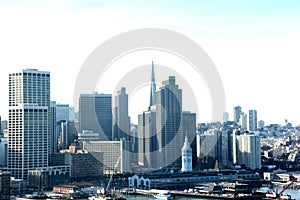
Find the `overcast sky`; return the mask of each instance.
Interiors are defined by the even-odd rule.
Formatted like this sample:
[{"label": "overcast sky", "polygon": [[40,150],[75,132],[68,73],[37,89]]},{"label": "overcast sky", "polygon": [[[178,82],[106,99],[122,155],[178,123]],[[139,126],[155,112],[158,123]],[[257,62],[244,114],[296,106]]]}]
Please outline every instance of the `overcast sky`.
[{"label": "overcast sky", "polygon": [[[296,125],[300,123],[300,94],[299,90],[300,60],[300,1],[261,1],[257,0],[247,1],[173,1],[169,0],[151,1],[134,0],[130,1],[74,0],[62,0],[40,1],[28,0],[10,1],[0,0],[0,115],[7,119],[8,107],[8,74],[12,72],[18,72],[26,68],[35,68],[51,72],[51,99],[61,103],[68,103],[73,106],[73,93],[75,81],[82,64],[91,52],[104,41],[120,33],[141,28],[162,28],[176,31],[187,36],[198,43],[207,53],[216,65],[222,79],[225,90],[227,111],[232,115],[233,106],[240,105],[245,113],[250,109],[257,109],[259,118],[269,123],[283,123],[284,119],[288,119]],[[137,55],[119,62],[119,65],[129,64],[135,66],[150,64],[153,59],[158,64],[170,66],[175,64],[159,53],[145,54],[145,56]],[[132,119],[136,123],[136,114],[147,109],[149,92],[147,86],[131,97],[130,112]],[[208,123],[211,119],[211,107],[207,93],[203,92],[203,102],[200,102],[200,113],[197,120]],[[99,92],[112,93],[109,87],[99,87]]]}]

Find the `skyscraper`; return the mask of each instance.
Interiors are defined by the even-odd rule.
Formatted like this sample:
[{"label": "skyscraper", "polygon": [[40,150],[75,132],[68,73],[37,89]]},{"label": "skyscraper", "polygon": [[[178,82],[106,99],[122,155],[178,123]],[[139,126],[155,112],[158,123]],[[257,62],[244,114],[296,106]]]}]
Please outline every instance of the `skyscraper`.
[{"label": "skyscraper", "polygon": [[144,112],[138,116],[138,163],[142,166],[152,168],[161,168],[168,167],[181,169],[181,152],[179,147],[184,143],[184,133],[191,143],[191,147],[193,154],[193,163],[197,164],[196,143],[196,114],[188,112],[189,111],[182,112],[182,91],[175,83],[175,76],[170,76],[168,80],[164,81],[159,91],[156,92],[156,87],[153,61],[152,64],[151,82],[150,99],[150,104],[147,111]]},{"label": "skyscraper", "polygon": [[234,106],[234,120],[237,124],[238,123],[240,122],[240,118],[242,110],[240,106],[236,106],[235,108]]},{"label": "skyscraper", "polygon": [[249,110],[249,130],[252,131],[257,131],[257,111],[255,110]]},{"label": "skyscraper", "polygon": [[79,119],[80,133],[84,130],[89,130],[99,134],[100,140],[112,140],[112,94],[81,94],[79,101]]},{"label": "skyscraper", "polygon": [[216,163],[220,164],[218,165],[226,166],[230,165],[229,150],[229,132],[226,130],[214,129],[210,129],[206,131],[200,136],[200,157],[202,158],[202,162],[203,168],[214,168]]},{"label": "skyscraper", "polygon": [[70,110],[69,104],[56,104],[56,118],[58,122],[62,120],[69,120],[69,116]]},{"label": "skyscraper", "polygon": [[155,106],[152,106],[152,109],[144,112],[138,116],[138,141],[139,139],[138,145],[139,143],[138,161],[139,165],[146,167],[153,168],[158,168],[158,152],[156,130],[156,113]]},{"label": "skyscraper", "polygon": [[9,74],[9,122],[8,129],[9,133],[8,152],[8,168],[11,172],[13,177],[20,179],[27,179],[28,170],[48,166],[49,153],[50,149],[49,132],[49,122],[50,90],[50,73],[36,70],[37,69],[26,69],[21,72]]},{"label": "skyscraper", "polygon": [[241,113],[241,120],[240,118],[241,123],[240,121],[241,126],[244,130],[248,130],[248,124],[247,120],[248,122],[247,115],[246,113]]},{"label": "skyscraper", "polygon": [[261,167],[261,157],[260,142],[260,137],[253,134],[244,134],[242,135],[233,135],[236,139],[235,150],[235,155],[234,161],[238,164],[240,165],[244,164],[247,168],[248,167],[252,169],[260,169]]},{"label": "skyscraper", "polygon": [[57,144],[58,138],[56,117],[56,103],[55,101],[51,101],[50,103],[49,112],[49,128],[50,134],[49,132],[50,142],[50,156],[58,152]]},{"label": "skyscraper", "polygon": [[159,167],[158,162],[159,153],[158,151],[156,131],[156,86],[153,60],[152,62],[151,84],[150,95],[150,103],[147,111],[144,111],[143,114],[138,115],[138,148],[139,146],[138,155],[138,161],[139,165],[141,165],[145,167],[153,168],[157,168]]},{"label": "skyscraper", "polygon": [[66,149],[68,149],[72,142],[74,142],[75,139],[77,139],[77,132],[75,126],[74,121],[65,120],[61,120],[58,124],[60,126],[59,130],[58,147],[59,150]]},{"label": "skyscraper", "polygon": [[155,79],[154,64],[152,60],[152,68],[151,79],[151,83],[150,98],[150,103],[149,107],[154,106],[152,105],[156,105],[156,84]]},{"label": "skyscraper", "polygon": [[182,110],[182,91],[179,86],[175,84],[175,76],[170,76],[168,80],[164,81],[161,86],[159,91],[156,92],[156,128],[157,132],[158,148],[160,155],[160,167],[174,166],[179,162],[179,166],[181,163],[181,152],[179,147],[182,146],[183,140],[183,132],[181,124]]},{"label": "skyscraper", "polygon": [[127,96],[125,87],[122,87],[120,91],[118,91],[116,96],[115,97],[114,117],[113,126],[113,139],[117,141],[118,141],[122,138],[124,138],[128,141],[132,141],[132,139],[130,136],[130,119],[128,115],[128,94]]}]

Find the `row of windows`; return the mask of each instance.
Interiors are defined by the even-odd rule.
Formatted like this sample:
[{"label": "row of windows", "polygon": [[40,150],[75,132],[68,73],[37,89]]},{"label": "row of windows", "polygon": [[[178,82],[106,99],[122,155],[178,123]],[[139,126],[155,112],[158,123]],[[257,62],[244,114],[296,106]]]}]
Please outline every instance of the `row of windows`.
[{"label": "row of windows", "polygon": [[23,74],[24,77],[30,76],[34,76],[33,77],[35,76],[42,77],[50,77],[50,75],[48,72],[47,74],[43,73],[29,73],[25,72],[23,73],[15,73],[9,74],[9,77],[13,77],[20,76]]},{"label": "row of windows", "polygon": [[[34,113],[41,112],[46,112],[49,110],[45,109],[24,109],[24,112],[36,112]],[[21,115],[22,111],[22,109],[10,109],[9,112],[9,114],[14,115],[15,113]],[[29,114],[31,113],[27,113],[25,114]]]}]

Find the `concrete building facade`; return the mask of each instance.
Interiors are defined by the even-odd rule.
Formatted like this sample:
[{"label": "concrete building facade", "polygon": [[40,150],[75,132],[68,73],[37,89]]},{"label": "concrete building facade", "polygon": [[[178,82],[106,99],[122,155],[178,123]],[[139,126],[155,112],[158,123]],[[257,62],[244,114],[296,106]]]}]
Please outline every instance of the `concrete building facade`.
[{"label": "concrete building facade", "polygon": [[27,179],[28,170],[34,169],[38,167],[47,167],[49,159],[50,151],[49,122],[50,90],[50,73],[36,70],[37,69],[26,69],[21,72],[9,74],[9,117],[8,130],[9,134],[8,147],[8,168],[13,177],[20,179]]}]

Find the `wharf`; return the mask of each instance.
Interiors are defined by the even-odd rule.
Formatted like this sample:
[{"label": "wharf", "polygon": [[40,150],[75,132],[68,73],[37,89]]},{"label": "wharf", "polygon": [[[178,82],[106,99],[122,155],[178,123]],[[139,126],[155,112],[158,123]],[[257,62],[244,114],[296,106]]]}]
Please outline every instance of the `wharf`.
[{"label": "wharf", "polygon": [[[261,195],[250,194],[233,195],[235,194],[214,194],[204,193],[188,192],[173,190],[168,190],[167,192],[174,195],[174,196],[189,197],[199,198],[208,199],[246,199],[254,199],[258,200],[262,199]],[[167,191],[165,190],[145,190],[137,189],[133,191],[127,191],[126,194],[133,195],[137,195],[152,196],[155,194],[159,193],[159,191]],[[121,193],[125,194],[125,191],[121,191]]]}]

